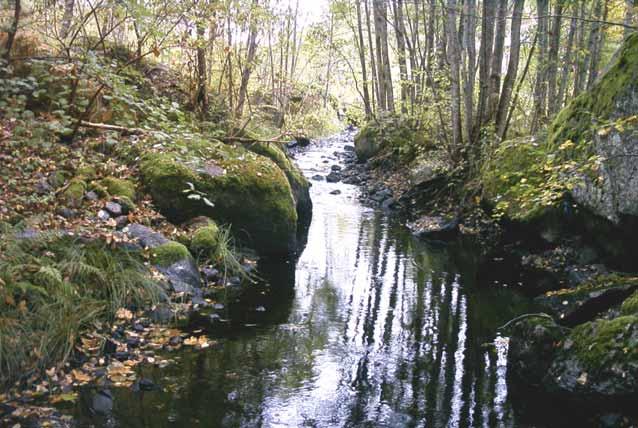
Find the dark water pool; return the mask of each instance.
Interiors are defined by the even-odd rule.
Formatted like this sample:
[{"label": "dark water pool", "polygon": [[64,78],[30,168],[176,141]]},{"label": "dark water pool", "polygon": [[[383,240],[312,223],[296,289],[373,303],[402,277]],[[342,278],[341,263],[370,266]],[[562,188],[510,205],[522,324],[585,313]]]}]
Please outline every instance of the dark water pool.
[{"label": "dark water pool", "polygon": [[[477,281],[478,257],[470,244],[427,245],[411,238],[405,227],[380,212],[361,206],[354,186],[313,181],[314,212],[306,246],[297,262],[263,263],[262,271],[270,286],[256,289],[243,302],[229,308],[230,327],[209,330],[219,344],[204,351],[184,350],[172,355],[178,362],[164,369],[144,368],[144,375],[162,387],[162,391],[134,392],[129,389],[113,389],[114,407],[110,417],[94,418],[79,405],[76,414],[81,424],[120,427],[422,427],[521,426],[506,384],[507,339],[494,337],[495,328],[528,309],[525,299],[506,287],[482,284]],[[351,134],[343,134],[313,145],[298,155],[298,163],[308,176],[328,173],[331,166],[339,162],[334,153],[351,143]],[[329,194],[338,188],[340,195]],[[265,312],[254,310],[263,305]]]}]

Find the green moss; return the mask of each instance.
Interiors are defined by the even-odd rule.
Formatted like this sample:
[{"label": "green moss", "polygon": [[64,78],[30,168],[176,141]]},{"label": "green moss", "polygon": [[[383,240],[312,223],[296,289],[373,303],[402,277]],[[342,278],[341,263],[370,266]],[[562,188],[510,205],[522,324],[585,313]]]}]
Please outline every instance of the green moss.
[{"label": "green moss", "polygon": [[638,33],[632,35],[627,39],[617,60],[605,75],[591,90],[581,94],[559,113],[549,128],[548,142],[550,146],[556,147],[569,140],[577,144],[584,143],[591,141],[594,130],[603,123],[609,120],[619,119],[622,117],[613,117],[615,110],[622,110],[621,105],[629,94],[635,94],[638,89]]},{"label": "green moss", "polygon": [[602,319],[580,325],[574,329],[567,339],[573,342],[573,348],[579,358],[584,364],[586,370],[602,370],[609,364],[621,362],[634,361],[638,359],[638,345],[632,337],[633,330],[638,322],[638,316],[623,316],[610,320]]},{"label": "green moss", "polygon": [[189,250],[184,245],[174,241],[172,241],[156,247],[152,249],[151,262],[155,265],[162,267],[167,267],[181,260],[187,259],[191,257]]},{"label": "green moss", "polygon": [[84,164],[77,168],[76,173],[78,176],[82,176],[83,177],[87,180],[93,180],[97,177],[97,173],[94,167]]},{"label": "green moss", "polygon": [[621,306],[621,313],[624,315],[638,315],[638,292],[636,292],[625,300]]},{"label": "green moss", "polygon": [[[175,143],[171,148],[175,152],[167,153],[157,153],[145,156],[140,166],[141,176],[153,199],[156,207],[168,218],[175,222],[182,222],[198,216],[212,217],[223,223],[230,224],[235,235],[254,246],[258,251],[266,253],[283,253],[294,249],[298,216],[290,184],[281,169],[271,160],[247,151],[240,147],[233,147],[214,141],[208,142],[195,140],[186,144]],[[195,191],[183,192],[191,188],[189,182],[194,186]]]},{"label": "green moss", "polygon": [[64,183],[66,179],[67,175],[68,174],[62,171],[56,171],[51,174],[51,175],[48,180],[51,185],[55,188],[57,188],[61,187]]},{"label": "green moss", "polygon": [[72,179],[63,193],[64,198],[69,205],[78,207],[81,203],[87,188],[86,182],[80,177],[75,177],[77,178]]},{"label": "green moss", "polygon": [[266,143],[256,143],[249,147],[250,151],[266,157],[274,162],[285,174],[291,187],[296,203],[297,210],[299,217],[309,218],[311,216],[312,204],[309,193],[310,185],[303,174],[299,169],[286,154],[280,144]]},{"label": "green moss", "polygon": [[126,197],[132,200],[136,200],[136,192],[135,185],[131,181],[117,178],[113,177],[107,177],[100,181],[100,184],[105,187],[108,192],[111,196]]},{"label": "green moss", "polygon": [[193,234],[191,240],[191,248],[196,254],[204,251],[214,251],[218,244],[219,232],[218,226],[213,222],[212,222],[206,226],[198,228]]}]

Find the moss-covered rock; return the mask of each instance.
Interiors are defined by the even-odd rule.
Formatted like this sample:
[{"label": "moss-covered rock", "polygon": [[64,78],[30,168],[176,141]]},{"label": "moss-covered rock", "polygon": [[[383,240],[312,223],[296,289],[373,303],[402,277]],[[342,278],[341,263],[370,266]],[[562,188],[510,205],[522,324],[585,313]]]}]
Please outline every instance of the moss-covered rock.
[{"label": "moss-covered rock", "polygon": [[616,61],[599,81],[595,84],[591,90],[581,94],[559,113],[549,128],[548,142],[552,146],[557,147],[569,140],[577,144],[584,144],[591,141],[595,132],[600,125],[612,120],[620,119],[638,113],[638,34],[633,34],[626,41]]},{"label": "moss-covered rock", "polygon": [[361,128],[354,138],[356,157],[361,161],[365,161],[375,156],[381,151],[382,145],[382,140],[376,127],[371,124],[367,124]]},{"label": "moss-covered rock", "polygon": [[67,204],[71,206],[76,207],[80,206],[84,197],[84,195],[87,189],[87,184],[84,179],[80,177],[76,177],[71,180],[64,191],[63,196]]},{"label": "moss-covered rock", "polygon": [[136,188],[134,183],[128,180],[111,177],[107,177],[100,181],[100,183],[108,192],[111,196],[126,197],[133,201],[136,199]]},{"label": "moss-covered rock", "polygon": [[395,116],[383,116],[374,121],[367,123],[362,127],[354,138],[355,148],[355,152],[359,161],[363,162],[382,153],[388,153],[403,161],[411,161],[420,149],[426,148],[422,132],[415,131],[413,124],[411,122]]},{"label": "moss-covered rock", "polygon": [[76,175],[84,177],[85,179],[90,181],[95,179],[97,175],[96,169],[92,166],[90,165],[84,164],[79,167],[78,167],[76,171]]},{"label": "moss-covered rock", "polygon": [[298,217],[290,184],[281,169],[271,160],[241,148],[227,145],[217,141],[190,141],[186,144],[174,143],[169,152],[146,155],[140,166],[142,179],[152,197],[157,208],[171,221],[180,223],[198,216],[208,216],[231,226],[234,234],[263,254],[286,254],[295,250]]},{"label": "moss-covered rock", "polygon": [[296,203],[296,207],[300,222],[305,224],[309,224],[312,212],[312,203],[309,192],[310,184],[303,174],[299,169],[286,154],[281,145],[273,143],[257,143],[249,146],[249,150],[266,157],[273,161],[285,174],[290,184]]},{"label": "moss-covered rock", "polygon": [[161,245],[154,247],[151,254],[151,262],[157,266],[166,268],[182,260],[191,258],[191,255],[188,249],[184,245],[174,241],[170,241]]},{"label": "moss-covered rock", "polygon": [[213,221],[211,223],[195,230],[191,238],[191,249],[197,254],[203,252],[207,252],[214,251],[218,244],[219,234],[219,228]]},{"label": "moss-covered rock", "polygon": [[514,323],[509,331],[510,337],[510,342],[508,356],[509,368],[508,373],[516,380],[532,386],[541,386],[545,376],[554,356],[557,344],[564,338],[569,330],[556,324],[551,317],[539,315],[524,318]]},{"label": "moss-covered rock", "polygon": [[623,316],[611,320],[601,319],[578,326],[567,336],[558,349],[547,376],[547,381],[550,389],[569,394],[574,397],[601,398],[622,398],[635,397],[638,391],[638,316]]},{"label": "moss-covered rock", "polygon": [[620,310],[621,310],[621,314],[626,315],[638,315],[638,292],[635,292],[628,298],[622,303]]},{"label": "moss-covered rock", "polygon": [[614,274],[598,276],[577,287],[548,292],[535,300],[545,310],[555,315],[560,322],[569,325],[573,325],[587,321],[619,304],[638,289],[638,278]]}]

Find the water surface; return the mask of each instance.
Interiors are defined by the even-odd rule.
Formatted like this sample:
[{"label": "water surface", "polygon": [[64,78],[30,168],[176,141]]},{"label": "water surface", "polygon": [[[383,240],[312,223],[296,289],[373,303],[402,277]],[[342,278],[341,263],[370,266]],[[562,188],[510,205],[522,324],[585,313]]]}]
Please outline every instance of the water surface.
[{"label": "water surface", "polygon": [[[429,245],[412,238],[401,222],[360,204],[356,186],[313,181],[312,194],[314,210],[305,248],[297,261],[262,263],[261,268],[269,286],[255,289],[241,302],[228,308],[229,327],[208,330],[219,344],[204,351],[184,350],[172,355],[179,362],[164,369],[144,368],[145,374],[163,388],[159,391],[133,393],[130,389],[116,389],[113,416],[97,420],[80,409],[78,413],[81,423],[127,427],[420,427],[519,426],[506,385],[506,340],[494,337],[495,328],[527,309],[526,300],[506,287],[482,284],[476,279],[479,261],[476,250],[468,243]],[[297,153],[298,163],[308,177],[318,174],[326,175],[339,160],[345,144],[353,144],[348,133],[321,141]]]}]

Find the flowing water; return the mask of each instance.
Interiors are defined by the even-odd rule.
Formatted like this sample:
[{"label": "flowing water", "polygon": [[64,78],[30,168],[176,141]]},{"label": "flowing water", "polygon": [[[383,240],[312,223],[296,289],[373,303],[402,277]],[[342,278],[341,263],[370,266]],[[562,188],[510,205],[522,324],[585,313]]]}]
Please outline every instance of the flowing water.
[{"label": "flowing water", "polygon": [[[506,384],[507,339],[494,337],[495,328],[528,309],[526,300],[502,285],[483,284],[477,276],[479,261],[476,250],[469,244],[428,245],[413,239],[402,224],[379,211],[367,208],[358,201],[358,189],[353,186],[313,181],[312,194],[314,210],[305,248],[296,262],[264,262],[260,268],[269,286],[257,287],[240,303],[227,307],[228,326],[208,329],[219,344],[203,351],[185,349],[171,355],[178,362],[164,369],[145,368],[143,373],[161,387],[160,391],[134,392],[129,389],[113,389],[114,409],[108,418],[95,419],[79,406],[75,414],[81,423],[125,427],[304,427],[420,427],[521,426]],[[329,172],[331,166],[340,162],[334,152],[343,152],[344,144],[352,144],[352,134],[346,133],[320,141],[297,153],[297,162],[308,177]]]}]

